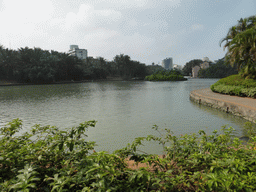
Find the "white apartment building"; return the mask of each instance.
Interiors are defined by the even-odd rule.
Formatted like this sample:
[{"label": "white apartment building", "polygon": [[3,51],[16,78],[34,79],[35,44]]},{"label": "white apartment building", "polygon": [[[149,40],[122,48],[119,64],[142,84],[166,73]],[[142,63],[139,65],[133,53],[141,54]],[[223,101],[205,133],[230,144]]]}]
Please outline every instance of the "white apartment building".
[{"label": "white apartment building", "polygon": [[173,70],[174,69],[182,70],[182,66],[180,65],[174,64],[173,66]]},{"label": "white apartment building", "polygon": [[70,52],[69,50],[70,55],[76,56],[80,59],[86,59],[87,57],[87,50],[85,49],[79,49],[78,45],[70,45]]}]

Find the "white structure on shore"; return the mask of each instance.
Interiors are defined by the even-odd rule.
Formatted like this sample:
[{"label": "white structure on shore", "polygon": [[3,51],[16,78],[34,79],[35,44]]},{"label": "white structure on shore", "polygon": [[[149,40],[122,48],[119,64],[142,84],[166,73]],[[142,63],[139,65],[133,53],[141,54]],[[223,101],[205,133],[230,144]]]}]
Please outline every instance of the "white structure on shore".
[{"label": "white structure on shore", "polygon": [[198,77],[198,73],[200,69],[200,67],[198,66],[196,66],[192,68],[192,77],[194,78]]},{"label": "white structure on shore", "polygon": [[198,78],[198,73],[200,69],[205,69],[209,68],[210,64],[209,66],[209,62],[211,62],[208,57],[205,57],[202,59],[203,63],[199,65],[201,66],[196,66],[192,68],[192,77],[196,78],[197,76]]},{"label": "white structure on shore", "polygon": [[169,70],[173,69],[173,60],[170,56],[170,58],[165,58],[167,59],[162,60],[162,67],[167,70]]},{"label": "white structure on shore", "polygon": [[85,49],[79,49],[78,45],[70,45],[70,52],[69,50],[70,55],[76,56],[80,59],[86,59],[87,57],[87,50]]},{"label": "white structure on shore", "polygon": [[173,66],[173,70],[174,69],[182,70],[182,66],[180,65],[174,64]]},{"label": "white structure on shore", "polygon": [[201,59],[203,60],[201,61],[206,62],[210,62],[209,58],[207,57],[205,57]]}]

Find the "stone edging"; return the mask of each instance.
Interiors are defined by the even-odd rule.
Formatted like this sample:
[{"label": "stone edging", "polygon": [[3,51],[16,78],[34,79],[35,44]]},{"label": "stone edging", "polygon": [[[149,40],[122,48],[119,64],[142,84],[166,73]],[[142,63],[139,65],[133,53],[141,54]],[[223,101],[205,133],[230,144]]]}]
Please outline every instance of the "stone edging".
[{"label": "stone edging", "polygon": [[227,100],[220,99],[213,97],[208,96],[198,93],[198,90],[195,90],[190,93],[190,100],[191,100],[199,104],[201,104],[215,108],[219,109],[228,113],[230,113],[237,116],[243,117],[243,118],[252,122],[256,123],[256,108],[237,103],[232,102]]}]

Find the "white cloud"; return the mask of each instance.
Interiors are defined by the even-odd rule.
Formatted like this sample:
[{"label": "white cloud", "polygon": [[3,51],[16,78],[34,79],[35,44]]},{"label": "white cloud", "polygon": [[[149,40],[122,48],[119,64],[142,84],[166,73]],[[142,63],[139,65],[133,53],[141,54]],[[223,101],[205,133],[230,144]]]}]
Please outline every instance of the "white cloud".
[{"label": "white cloud", "polygon": [[50,0],[39,1],[35,0],[22,0],[24,1],[16,0],[3,0],[2,4],[2,8],[0,14],[0,24],[4,30],[0,30],[0,37],[1,43],[5,44],[9,44],[9,42],[15,42],[15,44],[19,44],[19,42],[23,42],[22,37],[29,41],[29,39],[33,33],[37,33],[36,29],[36,25],[46,21],[50,19],[53,12],[53,8],[52,4]]},{"label": "white cloud", "polygon": [[37,23],[50,19],[53,12],[53,6],[50,0],[38,1],[40,0],[3,0],[2,4],[3,8],[1,9],[4,10],[0,13],[2,17],[0,18],[5,18],[3,20],[7,21],[11,21],[12,23],[16,23],[20,22],[24,24],[29,23]]},{"label": "white cloud", "polygon": [[86,4],[82,4],[79,9],[78,13],[69,12],[66,17],[65,22],[65,27],[68,29],[73,29],[78,26],[91,27],[91,28],[99,26],[103,24],[110,24],[114,22],[117,22],[121,17],[122,16],[120,12],[108,9],[102,10],[96,10],[92,5]]},{"label": "white cloud", "polygon": [[100,5],[100,7],[106,7],[117,10],[120,10],[132,8],[142,8],[146,6],[150,1],[151,0],[94,0],[90,1],[90,4],[96,5]]}]

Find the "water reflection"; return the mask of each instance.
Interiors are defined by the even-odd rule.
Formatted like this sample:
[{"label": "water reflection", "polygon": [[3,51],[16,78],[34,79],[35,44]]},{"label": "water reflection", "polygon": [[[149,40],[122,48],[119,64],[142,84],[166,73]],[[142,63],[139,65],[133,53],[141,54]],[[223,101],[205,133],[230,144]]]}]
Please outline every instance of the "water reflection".
[{"label": "water reflection", "polygon": [[[123,147],[128,143],[132,142],[135,137],[144,136],[151,134],[157,134],[150,128],[155,124],[162,128],[170,128],[177,135],[187,133],[196,133],[201,129],[205,130],[210,133],[216,129],[220,130],[222,125],[228,124],[238,130],[238,134],[242,134],[241,128],[245,120],[223,112],[210,108],[199,106],[189,100],[189,95],[192,90],[206,88],[217,81],[219,79],[189,79],[188,81],[180,82],[160,82],[128,81],[98,82],[91,82],[76,84],[46,85],[21,86],[7,87],[0,87],[0,127],[15,118],[19,118],[23,120],[24,124],[24,131],[35,124],[49,125],[55,125],[62,129],[75,126],[82,122],[95,119],[97,121],[96,128],[89,129],[88,134],[88,139],[96,141],[98,145],[97,150],[105,150],[111,152],[116,149]],[[161,153],[161,146],[153,147],[150,145],[145,149],[153,153]]]}]

